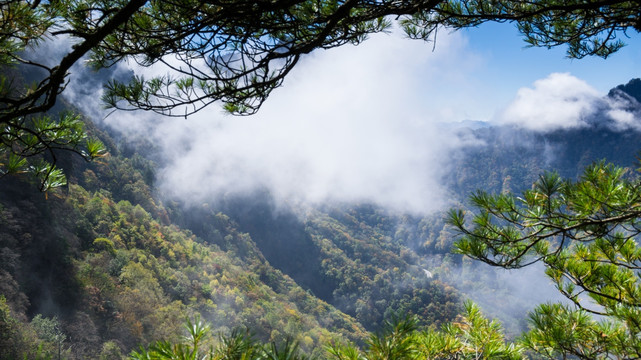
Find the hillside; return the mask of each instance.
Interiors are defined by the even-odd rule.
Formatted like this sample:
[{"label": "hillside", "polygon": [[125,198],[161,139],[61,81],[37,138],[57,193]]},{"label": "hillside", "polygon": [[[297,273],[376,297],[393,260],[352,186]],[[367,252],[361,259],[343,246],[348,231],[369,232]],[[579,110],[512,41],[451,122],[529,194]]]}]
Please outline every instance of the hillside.
[{"label": "hillside", "polygon": [[[0,207],[0,300],[2,335],[0,342],[3,358],[36,357],[38,353],[55,354],[60,346],[65,357],[79,359],[125,355],[140,345],[162,339],[177,340],[181,334],[183,319],[199,314],[214,326],[216,332],[227,333],[236,328],[248,328],[261,340],[279,342],[292,335],[306,352],[322,352],[322,345],[335,340],[362,343],[370,330],[375,330],[385,314],[423,310],[423,324],[434,324],[453,319],[460,309],[460,303],[454,289],[438,281],[430,281],[420,270],[403,259],[404,249],[372,226],[342,217],[341,222],[316,210],[305,223],[292,214],[271,215],[260,213],[270,209],[236,207],[227,209],[235,218],[205,206],[194,212],[171,203],[166,206],[154,196],[153,183],[154,164],[136,152],[136,146],[120,150],[106,133],[93,129],[110,147],[110,156],[92,163],[86,163],[68,154],[60,154],[59,164],[66,169],[69,185],[46,194],[39,193],[29,179],[18,176],[3,179]],[[274,246],[278,242],[297,246]],[[246,217],[239,216],[240,208],[247,213]]]},{"label": "hillside", "polygon": [[[68,186],[43,195],[24,176],[3,177],[0,198],[0,352],[4,358],[33,358],[39,353],[55,354],[59,345],[67,359],[118,358],[141,345],[161,339],[176,340],[181,336],[183,319],[198,314],[211,323],[217,332],[228,333],[235,328],[248,328],[264,341],[281,341],[292,335],[306,352],[320,354],[324,344],[334,340],[362,343],[369,333],[380,330],[382,322],[397,314],[417,314],[421,326],[433,327],[456,318],[462,309],[462,299],[473,293],[495,306],[494,315],[523,312],[526,306],[496,274],[449,252],[455,237],[441,213],[427,215],[403,214],[369,204],[279,205],[267,190],[196,206],[184,204],[178,199],[161,199],[154,188],[156,165],[152,145],[128,142],[87,122],[92,132],[109,147],[110,156],[88,164],[69,154],[58,155],[70,181]],[[576,177],[585,165],[603,158],[623,166],[635,167],[641,134],[633,128],[617,128],[602,111],[589,120],[589,126],[543,133],[505,126],[456,129],[463,136],[476,138],[475,145],[458,148],[445,181],[454,203],[464,206],[467,195],[478,188],[495,192],[525,190],[543,171],[554,170],[567,177]],[[639,111],[638,79],[613,89],[608,97],[626,100],[631,111]],[[522,329],[521,317],[504,317],[512,334]]]},{"label": "hillside", "polygon": [[[7,180],[2,198],[2,293],[12,311],[11,317],[21,322],[40,314],[45,317],[57,316],[67,340],[64,345],[72,358],[94,358],[109,341],[126,353],[140,344],[164,338],[176,339],[182,330],[181,325],[185,317],[199,312],[223,332],[238,326],[252,328],[261,339],[282,339],[288,334],[295,334],[307,350],[334,337],[360,341],[366,334],[360,324],[304,291],[289,278],[269,265],[256,249],[248,235],[238,231],[228,217],[219,213],[213,219],[221,241],[233,243],[235,248],[224,250],[162,220],[165,210],[149,197],[141,175],[130,162],[113,157],[102,164],[92,164],[79,178],[91,191],[77,184],[45,198],[44,194],[36,193],[26,184]],[[35,351],[37,345],[31,328],[13,325],[11,331],[3,332],[3,353],[17,355],[24,351]],[[110,181],[120,191],[108,191]]]}]

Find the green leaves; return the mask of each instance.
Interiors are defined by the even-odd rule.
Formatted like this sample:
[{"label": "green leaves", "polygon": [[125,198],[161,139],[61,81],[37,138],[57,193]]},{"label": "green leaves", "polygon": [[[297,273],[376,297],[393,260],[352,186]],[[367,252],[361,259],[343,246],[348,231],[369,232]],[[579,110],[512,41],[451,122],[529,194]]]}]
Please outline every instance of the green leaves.
[{"label": "green leaves", "polygon": [[30,171],[36,178],[40,183],[40,191],[46,192],[46,191],[63,186],[67,184],[66,178],[62,170],[54,166],[54,165],[43,160],[39,160],[30,166]]},{"label": "green leaves", "polygon": [[18,124],[5,126],[0,136],[0,178],[7,175],[28,173],[38,181],[41,191],[46,191],[66,185],[66,179],[61,169],[56,168],[57,151],[64,150],[75,152],[88,161],[106,155],[106,149],[100,140],[88,137],[84,129],[84,124],[79,116],[68,113],[60,116],[59,120],[54,120],[47,116],[43,116],[32,118],[22,118]]},{"label": "green leaves", "polygon": [[215,350],[215,357],[219,360],[250,360],[260,355],[260,347],[252,336],[246,331],[242,331],[239,329],[233,329],[230,335],[227,336],[219,335],[219,343]]},{"label": "green leaves", "polygon": [[553,359],[572,357],[591,359],[634,358],[639,346],[638,341],[635,337],[634,332],[622,322],[609,320],[595,321],[586,311],[574,309],[568,306],[559,304],[543,304],[538,306],[530,316],[531,331],[524,335],[522,340],[524,345],[546,358]]},{"label": "green leaves", "polygon": [[133,351],[130,355],[130,359],[143,360],[151,359],[160,360],[164,359],[171,360],[175,359],[180,360],[190,360],[213,359],[212,351],[209,351],[207,358],[207,351],[201,352],[200,345],[205,336],[207,336],[210,330],[210,326],[202,322],[198,315],[193,321],[188,318],[185,324],[188,334],[185,338],[183,343],[172,343],[168,341],[159,341],[151,345],[148,351],[141,347],[140,351]]},{"label": "green leaves", "polygon": [[215,349],[211,347],[207,350],[203,350],[201,345],[210,334],[210,326],[202,321],[198,315],[193,320],[187,319],[185,324],[188,334],[181,343],[172,343],[168,341],[159,341],[151,345],[148,351],[141,347],[140,351],[135,351],[130,354],[130,359],[141,360],[174,360],[297,360],[304,360],[309,358],[300,352],[297,342],[288,337],[284,343],[278,344],[274,342],[267,344],[261,344],[255,340],[246,332],[235,330],[228,336],[221,335],[218,344]]},{"label": "green leaves", "polygon": [[567,56],[571,58],[581,58],[587,56],[597,56],[605,58],[622,48],[624,44],[620,39],[630,27],[639,31],[634,19],[638,19],[638,3],[625,1],[613,1],[606,4],[576,0],[568,1],[550,0],[529,2],[519,1],[492,0],[488,1],[471,0],[456,1],[452,0],[438,3],[435,8],[417,12],[401,22],[408,36],[427,40],[439,26],[443,26],[458,29],[476,26],[491,21],[516,23],[518,30],[522,33],[527,44],[533,46],[550,48],[567,44]]},{"label": "green leaves", "polygon": [[27,159],[26,159],[15,154],[11,153],[8,158],[8,160],[5,166],[5,173],[10,174],[16,174],[24,172],[27,170]]},{"label": "green leaves", "polygon": [[408,317],[396,320],[388,325],[382,334],[372,335],[365,350],[361,351],[354,346],[336,345],[329,346],[328,353],[335,360],[389,360],[458,359],[520,359],[524,358],[522,347],[505,341],[500,324],[494,320],[491,321],[484,317],[477,305],[468,301],[465,305],[465,312],[455,321],[445,325],[439,330],[430,329],[426,331],[418,331],[415,318]]},{"label": "green leaves", "polygon": [[[641,270],[641,252],[636,239],[641,232],[641,184],[639,178],[630,176],[625,169],[601,162],[587,167],[580,179],[574,182],[564,180],[555,174],[544,174],[522,198],[506,195],[473,194],[471,201],[479,211],[472,218],[471,227],[467,226],[462,210],[450,212],[450,223],[457,228],[463,236],[455,243],[456,251],[496,266],[515,268],[537,261],[544,262],[547,275],[562,294],[575,304],[577,311],[561,305],[542,305],[531,315],[533,330],[525,337],[526,345],[533,350],[551,359],[569,355],[592,359],[617,357],[626,358],[635,357],[640,346],[641,327],[637,325],[641,306],[641,280],[638,275]],[[605,316],[606,321],[597,323],[590,317],[590,313]]]},{"label": "green leaves", "polygon": [[99,139],[95,138],[87,138],[85,145],[87,151],[80,153],[86,158],[93,159],[107,155],[106,154],[106,149],[103,143]]}]

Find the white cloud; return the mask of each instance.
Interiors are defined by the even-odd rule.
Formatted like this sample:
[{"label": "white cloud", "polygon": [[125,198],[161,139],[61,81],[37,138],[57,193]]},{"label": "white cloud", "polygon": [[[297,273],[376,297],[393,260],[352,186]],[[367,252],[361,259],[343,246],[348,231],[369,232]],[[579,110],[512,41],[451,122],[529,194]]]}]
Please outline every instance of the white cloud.
[{"label": "white cloud", "polygon": [[638,114],[635,113],[622,108],[613,108],[607,111],[607,115],[614,121],[618,128],[625,130],[629,128],[632,128],[638,131],[641,130],[641,124],[639,124]]},{"label": "white cloud", "polygon": [[464,38],[456,34],[440,37],[436,52],[426,43],[401,39],[394,35],[377,35],[358,47],[346,46],[334,50],[316,52],[302,61],[286,81],[284,87],[276,90],[257,115],[243,118],[222,115],[215,107],[186,120],[163,121],[154,127],[156,138],[163,140],[168,163],[161,172],[160,185],[165,192],[194,201],[211,201],[222,194],[248,192],[257,188],[267,188],[276,198],[311,202],[334,201],[369,201],[394,208],[412,211],[429,211],[442,207],[446,201],[441,181],[448,159],[448,151],[457,145],[456,137],[446,135],[435,126],[444,108],[453,107],[442,100],[452,95],[439,91],[446,87],[467,86],[463,70],[475,68],[478,58],[466,52]]},{"label": "white cloud", "polygon": [[512,124],[539,131],[547,131],[577,127],[586,125],[585,119],[596,111],[601,100],[601,95],[585,82],[567,73],[552,73],[548,77],[535,81],[532,88],[522,88],[518,90],[516,97],[498,117],[497,121],[504,124]]},{"label": "white cloud", "polygon": [[606,100],[607,108],[605,113],[610,119],[614,121],[614,127],[621,131],[632,129],[636,131],[641,131],[641,104],[630,96],[621,92],[613,96],[609,96]]}]

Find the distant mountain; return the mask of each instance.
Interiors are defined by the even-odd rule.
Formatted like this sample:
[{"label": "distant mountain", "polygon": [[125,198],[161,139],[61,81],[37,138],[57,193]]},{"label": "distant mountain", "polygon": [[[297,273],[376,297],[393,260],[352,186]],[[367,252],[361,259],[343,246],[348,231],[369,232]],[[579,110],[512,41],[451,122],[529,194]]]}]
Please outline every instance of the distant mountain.
[{"label": "distant mountain", "polygon": [[[618,86],[610,91],[596,112],[584,120],[585,125],[576,127],[545,132],[534,131],[513,126],[493,126],[469,129],[464,136],[475,138],[474,145],[465,147],[459,150],[451,167],[452,171],[446,179],[455,194],[465,196],[478,188],[493,192],[510,191],[521,191],[529,187],[543,171],[555,171],[566,178],[576,178],[588,164],[605,159],[620,166],[636,169],[638,165],[638,153],[641,148],[641,105],[637,99],[641,99],[641,79],[633,79],[628,84]],[[614,120],[610,104],[615,100],[617,108],[633,115],[630,123],[621,123]]]},{"label": "distant mountain", "polygon": [[637,78],[630,80],[626,85],[619,85],[609,91],[608,96],[611,97],[615,97],[622,92],[628,95],[636,100],[637,102],[641,103],[641,79]]},{"label": "distant mountain", "polygon": [[486,121],[472,120],[466,120],[458,122],[449,122],[439,123],[440,127],[450,129],[467,129],[476,130],[482,128],[490,127],[492,124]]}]

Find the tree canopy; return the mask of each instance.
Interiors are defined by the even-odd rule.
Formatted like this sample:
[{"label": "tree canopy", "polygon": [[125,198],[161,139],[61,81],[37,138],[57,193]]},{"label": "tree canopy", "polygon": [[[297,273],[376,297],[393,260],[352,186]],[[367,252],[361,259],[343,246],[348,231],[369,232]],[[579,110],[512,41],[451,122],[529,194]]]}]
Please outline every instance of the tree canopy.
[{"label": "tree canopy", "polygon": [[[388,322],[381,333],[371,335],[363,350],[352,344],[342,344],[337,342],[326,344],[326,353],[324,358],[338,360],[366,360],[473,359],[519,360],[524,358],[523,348],[513,343],[506,342],[500,324],[484,317],[479,308],[469,301],[465,306],[465,313],[454,322],[446,324],[439,330],[431,329],[419,332],[416,319],[409,316]],[[140,351],[135,351],[130,354],[131,360],[148,359],[196,359],[219,360],[245,359],[250,360],[266,360],[289,359],[294,360],[317,359],[307,356],[299,350],[297,342],[289,338],[280,343],[273,342],[265,344],[255,340],[249,333],[236,329],[228,335],[220,334],[216,347],[210,345],[208,350],[201,344],[207,341],[210,327],[196,319],[196,321],[187,320],[186,326],[188,333],[183,342],[177,343],[162,341],[151,344],[148,349],[141,347]]]},{"label": "tree canopy", "polygon": [[[640,31],[639,1],[566,1],[550,0],[526,2],[501,0],[479,1],[405,0],[273,0],[269,1],[135,0],[30,1],[11,0],[0,3],[0,65],[4,69],[0,77],[0,122],[2,126],[2,174],[28,170],[40,176],[43,184],[54,174],[59,182],[41,187],[45,189],[64,182],[62,174],[54,169],[56,149],[72,150],[89,159],[103,154],[104,150],[97,142],[89,140],[76,122],[53,119],[41,115],[52,108],[68,83],[71,67],[85,57],[94,68],[110,67],[122,61],[132,61],[142,66],[158,66],[166,70],[166,74],[151,78],[135,75],[127,82],[109,81],[103,99],[108,107],[129,110],[147,110],[170,116],[188,116],[215,102],[223,102],[228,111],[235,114],[251,114],[257,111],[272,90],[278,86],[303,56],[315,50],[360,43],[370,34],[388,30],[396,20],[411,38],[430,39],[440,26],[457,29],[474,26],[487,21],[515,22],[529,44],[536,46],[568,45],[568,55],[572,57],[591,55],[606,57],[623,46],[621,39],[630,29]],[[28,58],[23,54],[28,48],[38,52],[38,45],[53,38],[63,38],[73,45],[60,59]],[[9,65],[19,65],[45,74],[32,84],[21,83],[9,69]],[[24,159],[38,158],[43,152],[49,156],[39,167]]]},{"label": "tree canopy", "polygon": [[[532,188],[519,197],[512,194],[491,195],[480,191],[470,197],[478,212],[472,215],[472,225],[468,226],[465,213],[461,210],[451,212],[450,221],[464,235],[455,245],[457,251],[492,265],[507,268],[518,268],[541,261],[545,266],[547,275],[561,292],[574,306],[559,304],[540,305],[530,316],[533,329],[525,337],[527,346],[545,356],[553,359],[570,355],[583,359],[638,358],[641,353],[641,345],[638,340],[641,333],[641,281],[638,274],[641,269],[641,249],[637,241],[641,228],[641,182],[638,176],[622,168],[601,162],[587,168],[581,178],[576,181],[566,180],[553,173],[543,174]],[[592,318],[590,314],[601,315],[599,322]]]},{"label": "tree canopy", "polygon": [[624,46],[625,42],[621,39],[629,36],[628,31],[641,32],[641,20],[639,9],[641,5],[639,1],[589,1],[577,0],[566,1],[560,0],[544,1],[502,1],[466,0],[462,1],[444,1],[432,12],[419,12],[406,22],[409,26],[411,36],[428,39],[431,33],[440,25],[457,29],[476,26],[489,21],[514,22],[527,43],[532,46],[552,47],[562,45],[568,45],[567,55],[571,58],[579,58],[594,55],[606,58]]},{"label": "tree canopy", "polygon": [[361,350],[352,345],[334,344],[328,347],[329,358],[337,360],[406,360],[431,359],[454,360],[461,359],[516,360],[524,358],[524,351],[520,345],[512,343],[506,341],[500,324],[494,320],[488,320],[481,312],[479,307],[468,300],[465,304],[465,311],[453,322],[445,324],[440,330],[431,329],[419,331],[415,319],[409,317],[388,322],[381,334],[371,335],[365,349]]}]

